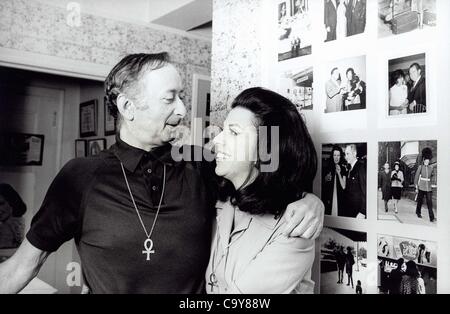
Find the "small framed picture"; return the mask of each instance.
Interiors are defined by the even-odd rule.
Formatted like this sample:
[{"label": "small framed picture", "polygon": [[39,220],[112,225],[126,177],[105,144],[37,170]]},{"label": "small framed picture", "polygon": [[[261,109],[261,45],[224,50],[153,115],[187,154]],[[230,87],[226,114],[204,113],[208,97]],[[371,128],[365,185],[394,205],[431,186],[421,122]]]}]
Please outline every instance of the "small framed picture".
[{"label": "small framed picture", "polygon": [[80,117],[80,137],[97,136],[97,121],[98,111],[97,100],[95,99],[80,104],[80,113],[79,111]]},{"label": "small framed picture", "polygon": [[105,136],[114,135],[116,132],[116,120],[113,115],[110,114],[107,103],[105,101],[104,103],[104,132]]},{"label": "small framed picture", "polygon": [[81,139],[77,139],[76,141],[75,139],[75,157],[85,157],[86,155],[86,140]]},{"label": "small framed picture", "polygon": [[102,138],[98,139],[91,139],[87,141],[87,156],[94,156],[96,155],[106,148],[106,139]]},{"label": "small framed picture", "polygon": [[44,149],[44,142],[45,136],[41,134],[15,133],[5,133],[0,135],[0,166],[42,166]]}]

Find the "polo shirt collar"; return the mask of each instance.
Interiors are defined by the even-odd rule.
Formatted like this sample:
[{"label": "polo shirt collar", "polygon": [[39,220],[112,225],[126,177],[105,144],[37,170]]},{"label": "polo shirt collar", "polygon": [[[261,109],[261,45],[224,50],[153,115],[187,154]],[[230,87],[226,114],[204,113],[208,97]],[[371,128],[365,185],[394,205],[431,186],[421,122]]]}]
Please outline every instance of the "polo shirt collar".
[{"label": "polo shirt collar", "polygon": [[171,156],[172,145],[169,143],[163,145],[152,149],[148,152],[142,149],[132,146],[120,139],[120,135],[116,135],[116,143],[114,152],[116,156],[123,164],[125,168],[131,172],[135,172],[136,169],[142,160],[145,159],[159,161],[167,165],[173,165],[174,161]]}]

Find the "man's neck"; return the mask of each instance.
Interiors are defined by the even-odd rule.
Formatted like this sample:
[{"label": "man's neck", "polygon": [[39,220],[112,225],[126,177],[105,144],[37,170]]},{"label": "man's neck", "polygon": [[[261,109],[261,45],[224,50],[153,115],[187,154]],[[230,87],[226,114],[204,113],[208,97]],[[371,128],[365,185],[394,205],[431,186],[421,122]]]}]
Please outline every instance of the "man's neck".
[{"label": "man's neck", "polygon": [[120,131],[119,136],[121,140],[129,145],[143,150],[148,152],[154,148],[158,147],[160,145],[150,144],[146,144],[142,143],[136,139],[136,138],[126,127],[122,127]]}]

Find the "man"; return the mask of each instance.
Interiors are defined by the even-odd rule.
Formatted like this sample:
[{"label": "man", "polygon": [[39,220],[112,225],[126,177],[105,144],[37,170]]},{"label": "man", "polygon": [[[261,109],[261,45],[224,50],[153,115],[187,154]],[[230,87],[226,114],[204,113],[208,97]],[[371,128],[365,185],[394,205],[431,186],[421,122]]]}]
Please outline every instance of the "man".
[{"label": "man", "polygon": [[384,202],[384,206],[386,214],[388,211],[388,204],[391,198],[391,172],[389,163],[386,163],[383,168],[383,169],[379,174],[379,181],[378,179],[379,186],[378,186],[382,194],[382,199]]},{"label": "man", "polygon": [[408,94],[408,99],[409,105],[408,110],[408,114],[415,113],[422,113],[426,112],[426,84],[425,79],[423,75],[421,66],[417,63],[413,63],[409,69],[410,78],[412,81],[412,85]]},{"label": "man", "polygon": [[345,192],[347,205],[341,212],[339,216],[351,217],[355,218],[364,219],[366,218],[366,165],[357,159],[357,149],[355,144],[346,145],[345,156],[350,168],[347,179]]},{"label": "man", "polygon": [[327,113],[338,112],[342,111],[343,103],[343,99],[344,89],[341,85],[340,73],[338,68],[333,68],[331,72],[331,76],[329,80],[325,83],[326,99],[326,107],[325,112]]},{"label": "man", "polygon": [[351,12],[350,28],[349,32],[349,36],[363,33],[365,31],[366,19],[366,1],[364,0],[353,0],[352,3],[350,12]]},{"label": "man", "polygon": [[[216,202],[214,164],[203,161],[174,160],[171,153],[174,130],[186,113],[186,109],[181,99],[182,83],[179,73],[169,61],[167,53],[154,54],[138,54],[126,56],[113,69],[105,81],[105,99],[113,116],[117,117],[119,134],[116,138],[116,144],[94,157],[74,159],[67,163],[52,182],[39,212],[35,215],[25,241],[13,256],[0,266],[0,293],[10,293],[20,291],[38,272],[48,255],[56,250],[66,241],[74,239],[81,259],[85,281],[91,293],[200,293],[204,291],[204,276],[210,253],[212,225],[215,214],[214,206]],[[288,235],[303,218],[296,231],[306,237],[317,237],[316,228],[321,229],[323,206],[316,197],[307,195],[295,208],[288,206],[289,225],[284,232]],[[312,208],[307,215],[303,214],[307,207]],[[305,232],[305,224],[312,229]]]},{"label": "man", "polygon": [[418,218],[422,218],[421,212],[422,210],[423,198],[426,198],[430,222],[435,222],[436,220],[434,215],[432,197],[433,190],[432,187],[432,181],[434,178],[434,166],[430,164],[431,160],[433,157],[431,149],[429,147],[425,147],[422,151],[422,157],[421,155],[422,163],[418,167],[416,172],[414,181],[417,195],[417,199],[416,214]]},{"label": "man", "polygon": [[337,16],[337,7],[336,0],[325,0],[324,15],[324,20],[325,28],[327,32],[326,42],[331,41],[336,39]]}]

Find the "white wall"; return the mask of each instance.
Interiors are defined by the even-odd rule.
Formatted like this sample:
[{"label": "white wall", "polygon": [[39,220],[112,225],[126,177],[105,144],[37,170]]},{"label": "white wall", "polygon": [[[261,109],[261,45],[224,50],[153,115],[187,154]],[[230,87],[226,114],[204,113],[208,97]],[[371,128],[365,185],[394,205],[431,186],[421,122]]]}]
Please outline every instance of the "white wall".
[{"label": "white wall", "polygon": [[[250,86],[262,86],[276,90],[278,73],[282,70],[314,66],[314,110],[307,116],[314,121],[308,125],[319,154],[323,143],[368,142],[368,161],[367,194],[368,218],[364,221],[334,217],[326,217],[325,224],[331,227],[367,232],[368,259],[374,273],[367,292],[377,293],[376,269],[377,261],[377,234],[387,234],[410,238],[438,241],[438,293],[450,293],[450,236],[450,212],[446,207],[450,202],[450,162],[449,109],[450,97],[448,92],[450,77],[450,38],[447,33],[450,28],[450,3],[446,0],[437,0],[438,26],[431,29],[378,39],[377,32],[377,0],[367,0],[368,19],[365,34],[355,36],[339,41],[324,43],[322,34],[323,24],[323,1],[310,1],[314,34],[312,55],[277,63],[277,1],[248,0],[239,2],[216,0],[213,7],[212,103],[212,120],[219,124],[224,121],[229,105],[237,93]],[[438,144],[439,162],[438,192],[439,216],[436,228],[377,221],[377,162],[378,142],[408,140],[437,140]],[[427,54],[427,68],[429,113],[424,116],[399,119],[388,119],[385,109],[388,93],[388,59],[423,53]],[[367,110],[332,114],[325,114],[324,82],[329,78],[328,64],[333,61],[361,55],[366,55]],[[317,249],[313,278],[316,282],[316,288],[320,287],[319,272],[319,249]],[[314,192],[320,196],[320,169],[314,184]]]}]

